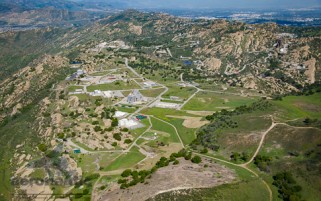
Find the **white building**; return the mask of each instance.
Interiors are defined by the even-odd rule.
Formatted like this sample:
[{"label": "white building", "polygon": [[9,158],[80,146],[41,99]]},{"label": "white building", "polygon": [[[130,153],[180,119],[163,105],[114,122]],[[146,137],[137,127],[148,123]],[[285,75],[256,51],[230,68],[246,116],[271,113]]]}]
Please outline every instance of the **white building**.
[{"label": "white building", "polygon": [[142,125],[138,122],[134,120],[130,119],[123,119],[119,120],[119,126],[124,128],[133,129],[141,127]]},{"label": "white building", "polygon": [[104,97],[109,98],[123,98],[125,97],[122,93],[121,91],[103,91]]},{"label": "white building", "polygon": [[128,95],[127,100],[128,103],[131,104],[138,102],[145,100],[144,99],[143,95],[139,92],[140,91],[136,89]]},{"label": "white building", "polygon": [[123,118],[127,116],[128,114],[129,113],[118,111],[116,111],[113,117],[118,118]]},{"label": "white building", "polygon": [[93,96],[103,96],[104,95],[101,90],[94,90],[94,92],[90,92],[90,95]]},{"label": "white building", "polygon": [[163,108],[178,109],[180,106],[180,104],[165,102],[158,102],[154,105],[156,106],[154,107]]},{"label": "white building", "polygon": [[146,81],[142,84],[144,84],[144,88],[150,88],[158,86],[155,82],[150,81]]}]

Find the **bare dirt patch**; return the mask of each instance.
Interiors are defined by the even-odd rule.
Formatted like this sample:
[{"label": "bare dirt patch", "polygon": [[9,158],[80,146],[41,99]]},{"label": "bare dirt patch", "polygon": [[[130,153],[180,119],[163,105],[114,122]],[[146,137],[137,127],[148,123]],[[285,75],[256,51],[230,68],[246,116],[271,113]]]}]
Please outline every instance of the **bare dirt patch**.
[{"label": "bare dirt patch", "polygon": [[204,116],[212,115],[214,113],[210,111],[186,111],[187,113],[195,115]]},{"label": "bare dirt patch", "polygon": [[308,111],[315,112],[321,112],[321,107],[317,105],[308,104],[303,102],[296,102],[294,105]]},{"label": "bare dirt patch", "polygon": [[317,59],[313,58],[309,60],[304,63],[307,67],[307,71],[305,73],[306,77],[307,76],[310,83],[314,83],[315,82],[315,78],[316,64],[316,60]]},{"label": "bare dirt patch", "polygon": [[184,119],[184,121],[182,125],[187,128],[199,128],[204,125],[210,122],[206,121],[202,121],[202,117],[195,117],[181,116],[177,116],[167,115],[167,117],[182,119]]},{"label": "bare dirt patch", "polygon": [[[199,164],[194,164],[184,159],[180,159],[180,165],[170,165],[167,167],[162,168],[152,175],[151,179],[147,179],[148,183],[142,184],[141,183],[129,188],[124,190],[120,189],[112,190],[102,195],[102,197],[97,199],[98,200],[112,201],[116,200],[123,201],[121,200],[132,201],[145,200],[149,198],[153,197],[161,193],[180,189],[207,188],[220,185],[227,183],[233,182],[235,179],[235,173],[232,171],[220,165],[206,161]],[[203,168],[206,163],[208,166],[207,168]]]}]

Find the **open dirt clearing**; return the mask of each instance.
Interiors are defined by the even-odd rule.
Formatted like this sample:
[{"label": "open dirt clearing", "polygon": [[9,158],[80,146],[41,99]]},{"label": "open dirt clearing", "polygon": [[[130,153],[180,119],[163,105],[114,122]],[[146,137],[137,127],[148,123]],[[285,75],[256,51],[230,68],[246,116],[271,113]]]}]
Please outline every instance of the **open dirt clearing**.
[{"label": "open dirt clearing", "polygon": [[[116,200],[123,201],[134,201],[145,200],[151,197],[153,197],[160,193],[171,191],[179,189],[203,188],[207,188],[220,185],[227,183],[233,182],[235,179],[235,173],[232,171],[220,165],[214,163],[210,163],[205,161],[199,164],[194,164],[184,159],[180,159],[180,165],[170,165],[167,167],[162,168],[152,175],[151,179],[147,179],[148,184],[142,184],[140,183],[135,186],[129,188],[124,190],[120,189],[113,190],[102,195],[102,197],[96,200],[112,201]],[[207,168],[203,168],[205,164],[209,164]]]},{"label": "open dirt clearing", "polygon": [[197,117],[181,116],[177,116],[167,115],[167,117],[173,118],[184,119],[183,126],[187,128],[199,128],[204,125],[210,123],[207,121],[202,121],[202,117]]},{"label": "open dirt clearing", "polygon": [[190,114],[201,116],[206,116],[211,115],[214,113],[211,111],[195,111],[187,110],[186,112]]}]

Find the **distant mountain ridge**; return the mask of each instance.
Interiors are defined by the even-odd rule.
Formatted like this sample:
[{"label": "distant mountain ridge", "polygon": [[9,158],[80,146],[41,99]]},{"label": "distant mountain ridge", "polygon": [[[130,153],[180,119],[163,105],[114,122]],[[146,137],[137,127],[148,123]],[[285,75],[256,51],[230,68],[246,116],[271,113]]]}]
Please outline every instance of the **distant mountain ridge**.
[{"label": "distant mountain ridge", "polygon": [[79,9],[83,6],[79,3],[70,1],[60,0],[39,0],[35,1],[31,0],[1,0],[0,3],[0,11],[15,11],[13,12],[38,9],[39,9],[47,7],[53,7],[57,9],[80,10]]}]

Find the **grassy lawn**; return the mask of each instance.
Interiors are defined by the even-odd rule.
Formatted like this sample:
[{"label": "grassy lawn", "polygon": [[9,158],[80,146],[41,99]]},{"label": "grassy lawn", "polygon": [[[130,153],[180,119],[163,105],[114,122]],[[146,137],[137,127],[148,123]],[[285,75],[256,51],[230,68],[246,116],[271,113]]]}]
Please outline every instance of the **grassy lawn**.
[{"label": "grassy lawn", "polygon": [[219,111],[223,109],[233,109],[239,106],[249,104],[255,102],[255,98],[232,95],[222,94],[210,92],[199,92],[196,96],[189,101],[183,108],[185,110],[206,111]]},{"label": "grassy lawn", "polygon": [[106,171],[111,171],[115,170],[122,169],[130,168],[137,164],[137,163],[145,158],[145,157],[146,156],[139,152],[139,151],[137,147],[133,147],[130,151],[130,152],[122,154],[121,156],[117,158],[109,165],[105,168],[103,169]]},{"label": "grassy lawn", "polygon": [[271,119],[267,117],[258,116],[251,114],[245,114],[236,116],[231,119],[237,123],[238,127],[236,128],[227,128],[221,129],[216,132],[217,142],[220,146],[220,148],[217,154],[222,155],[228,161],[232,152],[245,153],[252,156],[257,148],[258,145],[261,138],[262,133],[270,127],[272,123]]},{"label": "grassy lawn", "polygon": [[146,97],[156,97],[162,93],[165,89],[163,88],[158,88],[154,89],[150,89],[144,90],[140,90],[141,94]]},{"label": "grassy lawn", "polygon": [[103,76],[108,74],[111,73],[107,71],[103,71],[101,72],[96,72],[92,74],[89,75],[91,76]]},{"label": "grassy lawn", "polygon": [[107,91],[110,90],[119,90],[136,89],[140,89],[140,85],[139,87],[135,82],[130,82],[129,84],[122,82],[114,82],[116,83],[104,84],[92,85],[87,87],[87,91],[89,92],[93,92],[95,90]]},{"label": "grassy lawn", "polygon": [[106,167],[111,163],[113,159],[120,155],[120,153],[97,153],[89,155],[87,154],[72,154],[72,155],[77,161],[78,166],[82,169],[84,175],[88,175],[98,171],[97,169],[96,160],[99,165],[99,167],[103,167],[102,168]]},{"label": "grassy lawn", "polygon": [[177,129],[181,139],[182,139],[183,142],[185,146],[189,144],[196,138],[195,133],[195,131],[198,129],[192,128],[187,128],[184,126],[183,125],[184,120],[183,119],[169,118],[169,123],[173,124],[176,128]]},{"label": "grassy lawn", "polygon": [[302,200],[313,200],[317,201],[321,194],[321,177],[319,173],[320,160],[319,158],[321,139],[321,130],[312,128],[295,128],[282,125],[278,125],[268,134],[261,150],[259,154],[272,157],[272,161],[269,167],[269,171],[268,175],[271,177],[277,173],[284,171],[288,171],[292,173],[296,181],[302,188]]},{"label": "grassy lawn", "polygon": [[312,128],[301,128],[299,129],[282,125],[278,125],[270,131],[268,135],[267,135],[260,153],[274,157],[284,157],[289,155],[288,152],[296,152],[303,156],[305,152],[309,151],[312,148],[318,146],[321,142],[321,130]]},{"label": "grassy lawn", "polygon": [[171,96],[175,96],[179,97],[183,99],[187,99],[196,92],[196,89],[192,87],[181,87],[177,85],[173,84],[174,85],[168,85],[167,87],[169,88],[168,92],[163,95],[164,98],[169,98]]},{"label": "grassy lawn", "polygon": [[118,106],[120,107],[116,107],[118,111],[120,111],[130,113],[134,113],[138,108],[132,106],[128,107],[130,106]]},{"label": "grassy lawn", "polygon": [[89,99],[91,97],[87,94],[76,94],[71,96],[75,96],[78,97],[80,101],[85,101]]},{"label": "grassy lawn", "polygon": [[304,118],[308,117],[313,118],[320,118],[321,110],[321,93],[316,93],[310,96],[290,96],[286,97],[281,101],[273,101],[272,103],[277,107],[280,112],[279,117],[285,119],[289,119]]},{"label": "grassy lawn", "polygon": [[153,126],[152,129],[158,131],[164,132],[169,134],[171,136],[167,136],[169,137],[169,141],[172,142],[180,142],[178,137],[176,133],[174,128],[168,124],[165,123],[159,120],[152,117],[151,116],[151,121]]},{"label": "grassy lawn", "polygon": [[78,89],[82,89],[85,87],[81,86],[69,86],[68,89],[69,92],[74,92]]},{"label": "grassy lawn", "polygon": [[175,200],[179,201],[188,200],[220,200],[237,201],[241,200],[254,201],[258,200],[263,201],[269,201],[269,195],[267,190],[263,183],[258,179],[253,179],[248,181],[241,181],[236,183],[230,184],[224,184],[220,186],[212,188],[202,189],[192,190],[194,189],[188,190],[182,190],[178,193],[174,194],[170,192],[161,194],[156,196],[155,199],[149,199],[152,200]]}]

